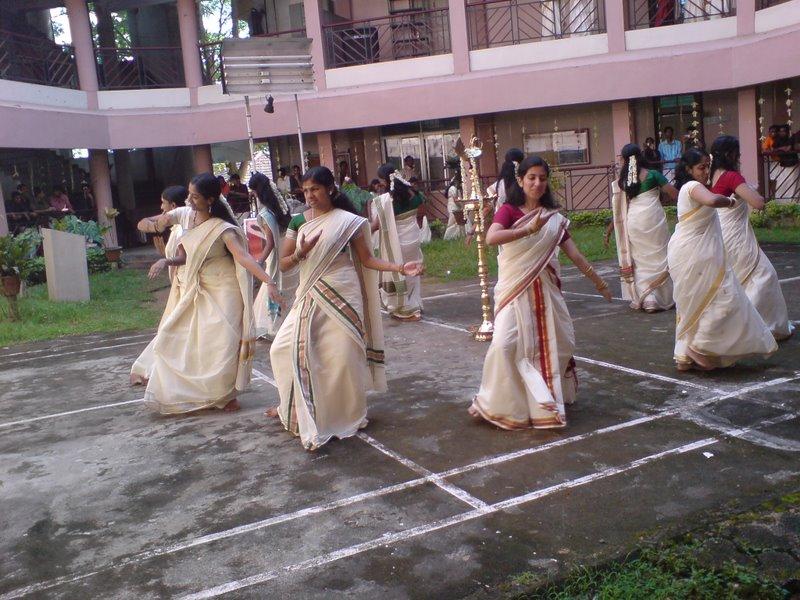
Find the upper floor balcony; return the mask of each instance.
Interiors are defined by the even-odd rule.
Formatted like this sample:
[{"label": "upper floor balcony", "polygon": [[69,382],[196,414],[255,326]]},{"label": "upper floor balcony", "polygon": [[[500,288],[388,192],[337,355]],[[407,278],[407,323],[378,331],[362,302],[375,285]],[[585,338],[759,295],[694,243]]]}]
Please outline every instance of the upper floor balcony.
[{"label": "upper floor balcony", "polygon": [[[658,27],[712,20],[736,15],[736,0],[627,0],[627,29],[631,30]],[[774,4],[778,0],[771,0]]]},{"label": "upper floor balcony", "polygon": [[48,39],[4,30],[0,30],[0,79],[77,89],[78,81],[75,64],[74,49],[71,45],[57,44]]}]

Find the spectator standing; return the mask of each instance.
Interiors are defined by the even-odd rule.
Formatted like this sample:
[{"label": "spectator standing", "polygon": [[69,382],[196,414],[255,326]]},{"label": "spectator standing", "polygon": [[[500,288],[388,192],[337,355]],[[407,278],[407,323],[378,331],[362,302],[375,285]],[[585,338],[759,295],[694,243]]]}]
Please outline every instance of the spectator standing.
[{"label": "spectator standing", "polygon": [[658,147],[663,163],[663,171],[668,181],[673,181],[675,177],[675,170],[678,160],[682,153],[682,144],[679,140],[674,139],[674,129],[670,126],[666,126],[663,131],[663,138]]},{"label": "spectator standing", "polygon": [[796,133],[793,137],[789,124],[779,125],[774,139],[773,153],[778,161],[778,166],[773,170],[776,174],[775,195],[775,201],[782,203],[796,202],[800,197],[800,160],[798,156],[798,148],[800,144]]},{"label": "spectator standing", "polygon": [[658,172],[662,172],[662,158],[660,153],[656,148],[655,139],[652,137],[647,137],[645,141],[645,146],[643,152],[643,157],[644,159],[642,167],[649,170],[657,170]]}]

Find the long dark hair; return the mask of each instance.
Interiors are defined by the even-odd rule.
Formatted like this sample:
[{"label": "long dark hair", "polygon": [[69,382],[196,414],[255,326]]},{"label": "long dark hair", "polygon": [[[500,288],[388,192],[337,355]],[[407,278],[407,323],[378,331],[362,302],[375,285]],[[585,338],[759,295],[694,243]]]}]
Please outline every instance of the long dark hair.
[{"label": "long dark hair", "polygon": [[[634,198],[641,192],[641,183],[639,180],[639,170],[644,166],[645,162],[641,148],[636,143],[629,143],[624,146],[621,151],[623,162],[620,172],[618,183],[620,188],[624,190],[628,198]],[[635,158],[636,168],[636,174],[635,181],[628,183],[628,174],[632,158]]]},{"label": "long dark hair", "polygon": [[457,192],[460,192],[462,189],[463,183],[461,167],[459,162],[459,164],[453,166],[454,173],[449,182],[445,190],[445,196],[447,196],[451,187],[456,187]]},{"label": "long dark hair", "polygon": [[190,182],[203,197],[212,200],[210,207],[210,216],[218,218],[239,227],[239,223],[234,218],[220,200],[221,190],[221,185],[218,179],[211,173],[207,172],[196,175],[192,178]]},{"label": "long dark hair", "polygon": [[308,169],[302,176],[301,183],[309,181],[325,187],[329,190],[331,203],[334,207],[361,216],[359,212],[355,207],[347,196],[340,192],[336,186],[333,173],[326,166],[318,166]]},{"label": "long dark hair", "polygon": [[504,161],[501,167],[496,184],[499,185],[499,181],[503,181],[507,195],[510,188],[516,180],[516,168],[513,162],[520,163],[526,158],[523,151],[517,148],[511,148],[506,153],[504,157]]},{"label": "long dark hair", "polygon": [[[543,167],[549,180],[550,172],[550,168],[547,162],[539,156],[531,155],[522,160],[510,186],[506,188],[507,203],[516,206],[523,206],[525,203],[525,196],[522,188],[517,181],[517,177],[523,178],[529,169],[536,166]],[[555,209],[561,207],[556,201],[552,193],[548,182],[545,192],[539,201],[542,206],[549,209]]]},{"label": "long dark hair", "polygon": [[259,203],[267,208],[273,215],[278,223],[280,230],[285,232],[292,217],[289,211],[284,212],[280,203],[274,193],[270,180],[265,174],[259,172],[255,172],[250,176],[247,186],[256,193]]},{"label": "long dark hair", "polygon": [[721,135],[714,140],[711,149],[712,160],[710,170],[710,178],[712,182],[714,174],[717,170],[733,171],[738,172],[739,168],[740,150],[740,145],[739,141],[736,137],[728,135]]},{"label": "long dark hair", "polygon": [[173,204],[179,205],[187,199],[188,191],[186,187],[181,185],[176,185],[174,186],[170,186],[164,189],[161,194],[162,198]]},{"label": "long dark hair", "polygon": [[386,182],[387,188],[394,202],[401,207],[407,205],[410,201],[413,195],[411,188],[397,179],[393,183],[391,180],[391,174],[397,171],[396,167],[390,163],[386,163],[379,168],[377,172],[378,177]]},{"label": "long dark hair", "polygon": [[675,186],[679,189],[687,183],[693,180],[688,170],[701,162],[705,158],[709,156],[707,152],[702,148],[692,147],[685,151],[678,162],[675,171]]}]

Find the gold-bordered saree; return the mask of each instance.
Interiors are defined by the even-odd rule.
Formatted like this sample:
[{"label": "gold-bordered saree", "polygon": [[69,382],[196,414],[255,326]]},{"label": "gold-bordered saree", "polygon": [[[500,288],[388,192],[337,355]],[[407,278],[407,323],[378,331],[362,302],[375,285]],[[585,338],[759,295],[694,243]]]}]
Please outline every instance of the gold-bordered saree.
[{"label": "gold-bordered saree", "polygon": [[[573,326],[561,289],[559,276],[558,248],[570,223],[562,214],[554,214],[538,233],[504,244],[498,257],[499,277],[495,290],[495,312],[494,335],[485,359],[480,389],[469,411],[504,429],[543,428],[557,428],[566,426],[565,404],[574,402],[577,386],[573,355],[575,343]],[[512,228],[525,227],[535,215],[535,210],[515,223]]]},{"label": "gold-bordered saree", "polygon": [[187,254],[187,263],[178,269],[156,336],[134,366],[134,373],[141,364],[147,364],[145,400],[146,406],[163,414],[176,414],[211,408],[221,408],[247,388],[251,376],[254,345],[252,310],[252,277],[244,268],[234,262],[225,245],[223,234],[233,231],[246,246],[243,230],[219,218],[213,218],[183,233],[180,242]]},{"label": "gold-bordered saree", "polygon": [[339,209],[335,209],[304,224],[298,234],[298,240],[321,232],[321,236],[300,267],[300,281],[293,307],[277,334],[270,351],[271,362],[280,397],[279,416],[285,428],[299,437],[304,447],[313,450],[328,442],[332,437],[345,438],[353,435],[367,423],[366,391],[385,391],[384,346],[376,272],[363,267],[355,253],[346,249],[349,241],[359,234],[369,241],[370,231],[369,223],[361,217]]}]

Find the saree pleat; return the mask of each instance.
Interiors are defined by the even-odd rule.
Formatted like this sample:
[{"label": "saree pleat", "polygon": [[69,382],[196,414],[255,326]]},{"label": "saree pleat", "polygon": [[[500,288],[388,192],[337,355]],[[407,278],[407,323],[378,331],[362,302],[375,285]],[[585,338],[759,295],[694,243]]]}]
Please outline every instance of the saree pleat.
[{"label": "saree pleat", "polygon": [[[560,428],[566,425],[565,405],[574,402],[577,389],[577,381],[573,356],[575,343],[573,326],[561,289],[559,277],[558,246],[570,221],[559,214],[552,217],[539,233],[504,245],[498,259],[499,277],[495,292],[495,317],[493,338],[485,359],[480,389],[471,406],[471,412],[504,429],[543,428]],[[524,227],[532,217],[532,212],[513,226]]]},{"label": "saree pleat", "polygon": [[300,231],[300,236],[310,236],[321,229],[323,235],[301,265],[299,287],[294,305],[277,334],[270,350],[270,357],[280,397],[279,416],[285,428],[299,437],[304,447],[311,450],[318,448],[334,437],[343,438],[351,436],[367,424],[366,391],[371,390],[382,391],[386,389],[382,323],[381,325],[376,272],[363,268],[356,256],[342,250],[352,237],[359,233],[369,239],[370,228],[367,220],[335,208],[330,212],[307,223]]},{"label": "saree pleat", "polygon": [[678,223],[669,244],[668,255],[670,273],[673,278],[677,317],[674,359],[679,366],[693,364],[688,351],[701,356],[708,367],[729,367],[740,359],[752,355],[769,355],[777,349],[777,345],[769,329],[756,311],[726,260],[721,228],[716,209],[698,204],[691,199],[690,192],[700,182],[690,182],[681,187],[678,202]]},{"label": "saree pleat", "polygon": [[153,362],[144,398],[146,406],[163,414],[185,413],[213,407],[220,408],[248,386],[251,375],[254,337],[252,318],[252,279],[245,269],[235,264],[221,237],[228,230],[245,237],[240,229],[220,219],[211,219],[184,233],[181,242],[187,252],[187,263],[178,270],[168,305],[151,348]]},{"label": "saree pleat", "polygon": [[612,185],[612,209],[623,299],[630,301],[631,307],[637,310],[666,310],[674,307],[672,282],[669,276],[667,260],[667,247],[670,237],[665,213],[659,199],[659,188],[653,188],[629,200],[616,181]]},{"label": "saree pleat", "polygon": [[[391,197],[388,193],[374,199],[374,204],[380,223],[380,257],[395,264],[423,260],[420,242],[419,229],[416,219],[417,209],[395,216]],[[380,298],[390,315],[400,319],[415,319],[420,317],[422,311],[421,276],[406,276],[393,272],[381,272],[380,277]]]},{"label": "saree pleat", "polygon": [[747,296],[772,333],[776,340],[784,340],[792,334],[792,328],[788,316],[788,310],[781,288],[777,273],[769,259],[760,248],[749,219],[751,209],[747,202],[733,194],[738,204],[733,208],[719,212],[719,217],[726,254],[736,277],[742,285]]}]

